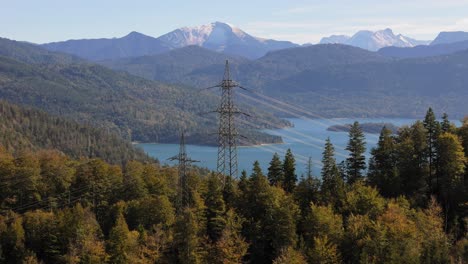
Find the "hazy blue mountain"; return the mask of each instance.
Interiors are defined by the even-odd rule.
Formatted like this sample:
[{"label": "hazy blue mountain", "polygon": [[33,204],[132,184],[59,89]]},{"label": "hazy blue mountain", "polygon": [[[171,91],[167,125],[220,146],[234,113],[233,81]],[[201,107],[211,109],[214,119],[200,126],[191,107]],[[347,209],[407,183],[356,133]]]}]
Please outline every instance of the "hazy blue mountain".
[{"label": "hazy blue mountain", "polygon": [[136,75],[154,80],[206,87],[219,82],[223,72],[224,60],[229,59],[232,73],[238,81],[253,87],[258,87],[267,80],[278,80],[306,70],[329,65],[351,64],[368,62],[383,61],[388,60],[381,55],[351,46],[335,44],[316,45],[272,51],[257,60],[250,61],[236,57],[228,56],[198,47],[189,47],[175,50],[166,54],[130,59],[125,59],[102,62],[107,66],[115,69],[124,70]]},{"label": "hazy blue mountain", "polygon": [[320,44],[343,44],[347,42],[351,37],[346,35],[332,35],[328,37],[323,37],[319,43]]},{"label": "hazy blue mountain", "polygon": [[400,60],[393,60],[384,62],[329,66],[305,71],[281,80],[271,81],[265,84],[263,90],[271,95],[280,97],[305,107],[312,112],[328,116],[397,116],[401,117],[422,116],[429,106],[440,112],[446,112],[450,115],[459,118],[466,114],[466,103],[468,96],[468,90],[466,86],[468,79],[466,72],[468,68],[468,50],[457,53],[443,56]]},{"label": "hazy blue mountain", "polygon": [[104,39],[88,39],[72,40],[42,44],[41,46],[51,51],[56,51],[71,54],[90,60],[94,61],[110,59],[141,56],[151,54],[158,54],[170,50],[170,48],[166,46],[158,39],[136,32],[132,32],[125,36],[120,38]]},{"label": "hazy blue mountain", "polygon": [[42,48],[36,45],[28,43],[16,41],[4,38],[0,38],[0,56],[8,57],[22,62],[29,63],[34,63],[38,64],[47,63],[55,63],[59,64],[83,62],[83,60],[75,56],[67,54],[61,54],[56,52],[52,52]]},{"label": "hazy blue mountain", "polygon": [[378,53],[382,55],[387,57],[400,58],[409,58],[426,57],[442,55],[449,54],[468,49],[468,41],[460,41],[462,42],[447,43],[443,44],[431,45],[422,45],[410,48],[394,47],[386,47],[379,50]]},{"label": "hazy blue mountain", "polygon": [[[363,117],[367,116],[408,117],[415,117],[423,115],[429,106],[455,117],[460,117],[465,114],[468,91],[462,84],[468,83],[466,72],[468,65],[468,54],[465,52],[437,57],[396,60],[385,57],[377,53],[350,46],[337,44],[328,44],[294,48],[270,52],[263,57],[252,61],[236,61],[232,63],[232,75],[245,87],[291,102],[319,115],[330,117]],[[188,61],[180,61],[185,68],[174,80],[164,79],[169,82],[206,87],[219,81],[224,69],[217,64],[199,67]],[[158,64],[158,70],[151,73],[150,79],[162,80],[173,65],[168,60],[162,64]],[[131,71],[131,67],[125,65],[119,69]]]},{"label": "hazy blue mountain", "polygon": [[372,51],[376,51],[384,47],[392,46],[401,47],[413,47],[419,45],[424,45],[430,43],[427,41],[421,41],[417,40],[401,35],[395,35],[391,29],[387,28],[388,29],[373,32],[373,31],[364,30],[358,32],[351,37],[343,35],[335,35],[328,37],[324,38],[319,42],[322,44],[330,43],[351,45],[352,46],[358,47]]},{"label": "hazy blue mountain", "polygon": [[[323,45],[316,45],[305,47],[292,48],[271,52],[260,59],[234,66],[232,71],[239,81],[247,87],[254,89],[259,89],[263,88],[265,83],[270,81],[279,80],[304,71],[332,65],[339,65],[381,61],[385,61],[386,58],[378,54],[354,47],[345,45],[333,44],[327,44]],[[200,80],[214,80],[215,77],[221,73],[215,67],[207,67],[195,71],[187,77],[194,83],[197,83],[196,78],[200,78]]]},{"label": "hazy blue mountain", "polygon": [[156,38],[144,35],[137,32],[133,32],[121,38],[105,39],[90,39],[72,40],[43,44],[42,46],[49,50],[62,52],[76,55],[91,60],[95,61],[152,55],[160,54],[170,50],[188,46],[195,45],[219,52],[250,58],[257,58],[262,56],[269,51],[300,46],[288,41],[279,41],[255,37],[248,34],[240,29],[225,23],[219,22],[215,22],[207,25],[180,28]]},{"label": "hazy blue mountain", "polygon": [[434,45],[452,43],[456,42],[467,41],[468,39],[468,32],[458,31],[454,32],[440,32],[436,38],[432,41],[430,45]]},{"label": "hazy blue mountain", "polygon": [[[174,83],[190,74],[193,70],[215,65],[222,70],[227,59],[233,65],[248,62],[248,60],[242,57],[228,55],[210,50],[202,47],[193,45],[172,50],[166,53],[155,55],[104,61],[100,63],[113,69],[126,71],[135,75],[143,77],[148,79]],[[223,76],[219,75],[218,79]]]}]

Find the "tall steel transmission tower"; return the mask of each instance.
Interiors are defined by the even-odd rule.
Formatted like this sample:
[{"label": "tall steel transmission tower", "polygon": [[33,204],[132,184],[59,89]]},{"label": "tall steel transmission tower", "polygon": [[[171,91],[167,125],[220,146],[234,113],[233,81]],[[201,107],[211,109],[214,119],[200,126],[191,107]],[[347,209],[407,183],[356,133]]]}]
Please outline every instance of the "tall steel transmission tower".
[{"label": "tall steel transmission tower", "polygon": [[234,118],[236,114],[244,114],[237,109],[234,104],[234,87],[243,88],[237,83],[231,79],[229,65],[228,61],[226,60],[224,75],[223,79],[221,83],[212,87],[217,87],[221,88],[221,101],[218,107],[215,111],[219,114],[218,143],[217,172],[223,183],[225,182],[225,177],[228,176],[232,178],[237,178],[238,174],[237,144],[239,135],[237,131]]},{"label": "tall steel transmission tower", "polygon": [[168,159],[173,161],[177,160],[179,164],[178,167],[178,174],[179,178],[178,187],[177,210],[181,210],[186,207],[190,207],[190,187],[188,183],[187,174],[187,170],[191,163],[198,162],[198,161],[190,159],[187,155],[186,150],[184,132],[181,133],[180,143],[179,154]]}]

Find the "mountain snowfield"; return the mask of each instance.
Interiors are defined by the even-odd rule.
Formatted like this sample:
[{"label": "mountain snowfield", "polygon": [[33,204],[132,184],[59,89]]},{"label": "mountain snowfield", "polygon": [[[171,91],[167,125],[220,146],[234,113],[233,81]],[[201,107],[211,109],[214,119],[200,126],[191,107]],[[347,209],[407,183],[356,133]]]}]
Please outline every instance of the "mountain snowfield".
[{"label": "mountain snowfield", "polygon": [[430,41],[426,41],[416,40],[405,36],[401,34],[395,35],[391,29],[387,28],[387,29],[377,31],[373,32],[374,31],[363,30],[358,32],[352,36],[340,35],[333,35],[329,37],[322,38],[319,44],[342,44],[349,45],[365,49],[372,51],[376,51],[382,48],[391,46],[398,47],[414,47],[420,45],[426,45],[430,43]]}]

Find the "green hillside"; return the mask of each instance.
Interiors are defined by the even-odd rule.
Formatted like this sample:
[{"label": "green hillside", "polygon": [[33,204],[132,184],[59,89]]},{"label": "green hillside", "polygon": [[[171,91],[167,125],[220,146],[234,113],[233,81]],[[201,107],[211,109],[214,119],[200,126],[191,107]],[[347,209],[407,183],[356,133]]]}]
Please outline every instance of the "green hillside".
[{"label": "green hillside", "polygon": [[68,155],[75,158],[84,157],[98,157],[112,163],[123,163],[130,160],[148,160],[144,152],[135,148],[130,142],[124,140],[119,136],[101,129],[94,128],[90,126],[84,125],[59,117],[50,115],[42,111],[17,106],[4,101],[0,101],[0,144],[11,151],[20,152],[24,150],[55,149],[59,150]]}]

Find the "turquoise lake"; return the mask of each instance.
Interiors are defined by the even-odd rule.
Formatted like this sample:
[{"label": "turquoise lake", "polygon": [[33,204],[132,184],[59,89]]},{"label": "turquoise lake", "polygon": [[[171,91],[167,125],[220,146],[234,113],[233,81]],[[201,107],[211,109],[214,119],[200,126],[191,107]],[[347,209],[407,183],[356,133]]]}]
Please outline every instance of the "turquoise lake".
[{"label": "turquoise lake", "polygon": [[[315,176],[319,176],[320,172],[320,161],[322,157],[322,153],[325,139],[329,136],[335,148],[335,155],[338,162],[346,158],[347,153],[344,149],[348,140],[348,132],[336,132],[326,131],[329,126],[337,124],[347,124],[352,123],[357,120],[361,123],[378,122],[391,123],[397,126],[408,125],[415,123],[416,119],[389,118],[377,118],[349,119],[345,118],[329,119],[306,119],[293,118],[289,119],[294,125],[294,127],[284,129],[270,130],[264,130],[272,134],[282,136],[284,143],[258,146],[238,147],[238,152],[239,172],[245,170],[250,174],[255,159],[259,161],[265,173],[274,152],[277,152],[282,158],[289,147],[295,156],[296,160],[296,171],[298,176],[306,172],[307,160],[311,157],[313,161],[313,172]],[[217,147],[205,146],[187,145],[187,153],[190,158],[201,161],[195,165],[215,170],[216,168],[217,154]],[[177,163],[166,160],[179,152],[179,144],[165,144],[143,143],[137,145],[152,157],[156,158],[163,164],[167,164],[172,165]],[[378,134],[370,134],[366,133],[367,153],[374,147],[378,139]]]}]

